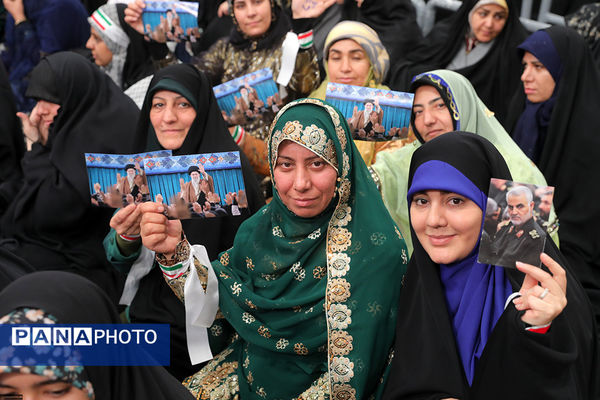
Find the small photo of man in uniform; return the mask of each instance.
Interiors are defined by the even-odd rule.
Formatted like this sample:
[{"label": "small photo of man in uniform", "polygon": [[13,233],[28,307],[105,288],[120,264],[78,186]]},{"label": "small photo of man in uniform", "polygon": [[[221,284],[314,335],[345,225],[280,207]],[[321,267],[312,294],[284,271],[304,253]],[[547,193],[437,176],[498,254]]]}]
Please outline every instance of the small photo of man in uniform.
[{"label": "small photo of man in uniform", "polygon": [[[499,197],[497,191],[499,185],[491,183],[487,206],[491,210],[486,210],[484,228],[482,232],[480,249],[478,261],[484,264],[489,264],[515,268],[515,263],[519,261],[536,266],[540,266],[540,255],[543,251],[546,238],[546,229],[548,216],[539,210],[551,206],[552,202],[553,188],[549,187],[541,188],[531,185],[506,181],[503,185],[502,202],[498,201]],[[503,214],[507,218],[502,218]]]}]

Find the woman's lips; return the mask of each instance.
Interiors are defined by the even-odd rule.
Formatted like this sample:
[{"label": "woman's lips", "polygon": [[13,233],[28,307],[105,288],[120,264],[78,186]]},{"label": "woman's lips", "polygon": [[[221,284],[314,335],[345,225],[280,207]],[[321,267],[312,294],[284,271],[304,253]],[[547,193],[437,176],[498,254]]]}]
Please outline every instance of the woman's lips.
[{"label": "woman's lips", "polygon": [[431,244],[435,246],[442,246],[447,244],[453,239],[455,235],[427,235]]}]

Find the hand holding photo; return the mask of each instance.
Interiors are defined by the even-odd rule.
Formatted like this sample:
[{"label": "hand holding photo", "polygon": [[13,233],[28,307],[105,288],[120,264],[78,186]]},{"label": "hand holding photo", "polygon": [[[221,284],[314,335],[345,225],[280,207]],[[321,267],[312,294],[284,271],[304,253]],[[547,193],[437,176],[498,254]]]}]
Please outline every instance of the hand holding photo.
[{"label": "hand holding photo", "polygon": [[414,94],[380,89],[334,83],[327,83],[326,100],[340,110],[347,120],[355,140],[376,141],[398,140],[407,138]]},{"label": "hand holding photo", "polygon": [[159,42],[172,41],[176,42],[189,41],[194,42],[200,38],[201,33],[198,27],[197,21],[198,13],[198,2],[162,1],[147,1],[142,14],[142,18],[145,35],[150,39]]},{"label": "hand holding photo", "polygon": [[149,188],[149,198],[165,205],[167,217],[175,219],[206,218],[241,215],[248,212],[248,206],[245,200],[245,188],[243,179],[239,152],[216,153],[166,157],[145,160],[144,167],[146,171]]},{"label": "hand holding photo", "polygon": [[265,120],[272,121],[279,110],[283,105],[278,90],[277,86],[274,81],[272,72],[269,67],[240,77],[216,86],[213,89],[217,101],[224,119],[230,126],[239,125],[245,125],[252,122],[258,118]]},{"label": "hand holding photo", "polygon": [[120,208],[132,204],[137,204],[150,200],[147,181],[143,165],[143,160],[148,158],[169,156],[173,153],[169,150],[162,150],[153,152],[141,153],[130,155],[106,154],[99,154],[85,153],[85,157],[90,190],[92,204],[96,206],[115,208]]},{"label": "hand holding photo", "polygon": [[543,251],[548,229],[548,220],[552,206],[552,200],[554,191],[554,187],[544,187],[492,178],[491,180],[484,220],[478,263],[516,268],[516,261],[540,267],[540,255]]}]

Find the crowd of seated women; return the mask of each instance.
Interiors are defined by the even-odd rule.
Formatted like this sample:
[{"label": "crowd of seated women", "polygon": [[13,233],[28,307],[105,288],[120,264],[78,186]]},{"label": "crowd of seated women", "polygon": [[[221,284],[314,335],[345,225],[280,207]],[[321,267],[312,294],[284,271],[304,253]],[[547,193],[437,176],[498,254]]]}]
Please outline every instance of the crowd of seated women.
[{"label": "crowd of seated women", "polygon": [[[410,0],[209,0],[199,3],[198,24],[203,34],[191,42],[172,43],[144,33],[145,0],[96,4],[90,13],[76,0],[3,0],[6,16],[0,74],[2,119],[0,143],[0,324],[157,323],[170,325],[170,363],[164,367],[28,366],[13,362],[0,367],[0,398],[21,395],[28,399],[463,399],[597,399],[600,395],[600,240],[594,228],[600,225],[600,170],[594,166],[600,151],[600,71],[593,55],[594,44],[572,29],[557,25],[529,33],[519,21],[520,2],[509,0],[467,0],[423,37]],[[174,156],[239,150],[245,189],[222,198],[215,194],[213,178],[200,165],[187,170],[199,188],[182,180],[179,193],[185,214],[203,218],[179,219],[182,211],[150,196],[145,182],[138,201],[115,201],[116,209],[98,207],[108,194],[90,195],[83,153],[130,154],[168,149]],[[488,217],[505,211],[502,198],[487,199],[491,178],[555,188],[553,197],[537,192],[546,219],[544,252],[517,261],[509,267],[483,263],[478,257],[482,236],[494,236],[500,225],[489,228]],[[328,82],[414,93],[408,138],[384,142],[356,140],[346,116],[325,100]],[[212,87],[269,67],[279,88],[268,113],[233,121],[223,117]],[[133,177],[144,175],[139,164],[129,164]]]}]

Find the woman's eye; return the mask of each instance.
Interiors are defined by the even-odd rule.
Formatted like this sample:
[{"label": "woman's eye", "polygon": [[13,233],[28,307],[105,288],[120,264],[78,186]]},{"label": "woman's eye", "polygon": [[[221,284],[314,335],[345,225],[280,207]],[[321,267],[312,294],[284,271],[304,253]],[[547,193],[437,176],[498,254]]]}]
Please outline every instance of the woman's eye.
[{"label": "woman's eye", "polygon": [[454,197],[448,200],[451,205],[459,205],[465,202],[464,201],[462,198]]},{"label": "woman's eye", "polygon": [[442,109],[446,108],[446,104],[443,102],[439,102],[435,104],[436,108],[441,109]]},{"label": "woman's eye", "polygon": [[162,107],[163,105],[163,103],[157,102],[158,103],[153,103],[152,106],[152,108],[157,108],[157,109]]},{"label": "woman's eye", "polygon": [[422,113],[422,110],[420,109],[416,109],[418,110],[413,110],[414,115],[416,116]]},{"label": "woman's eye", "polygon": [[320,160],[316,161],[314,161],[312,162],[312,166],[316,168],[320,168],[320,167],[324,166],[324,162]]},{"label": "woman's eye", "polygon": [[191,107],[191,104],[187,102],[182,102],[178,103],[178,105],[180,108],[186,108]]},{"label": "woman's eye", "polygon": [[418,197],[417,198],[413,198],[412,202],[417,205],[419,206],[423,206],[423,205],[427,204],[427,199]]}]

